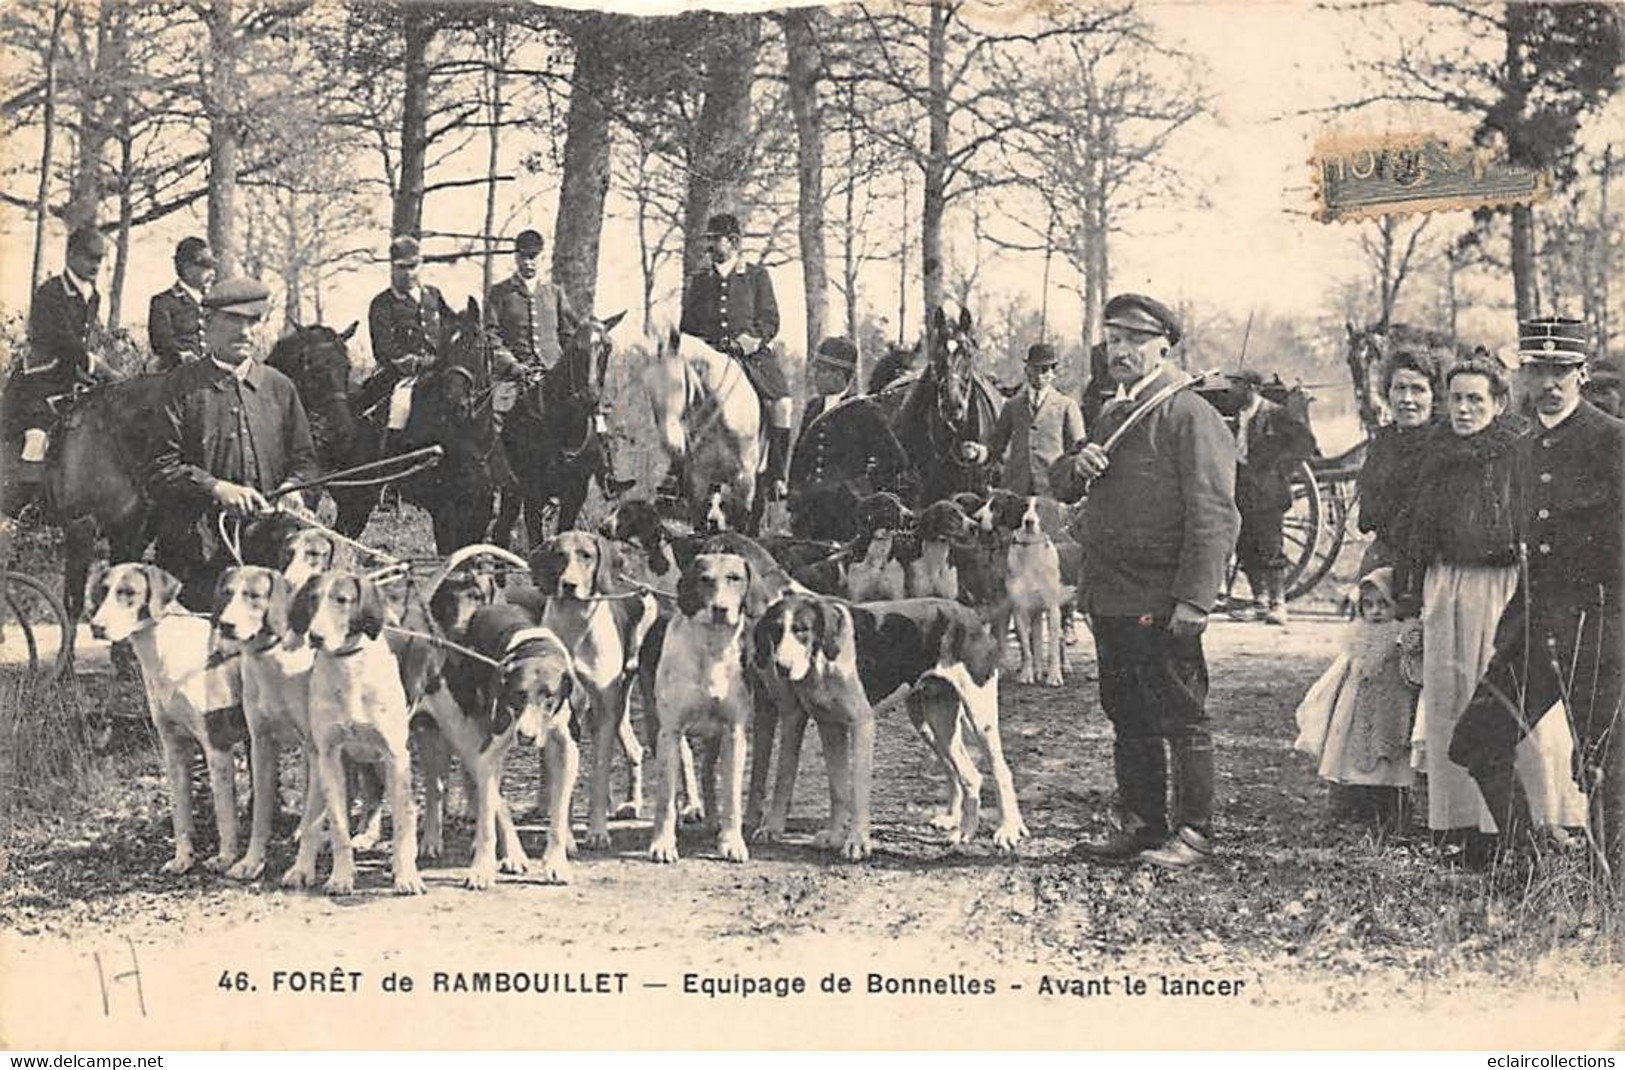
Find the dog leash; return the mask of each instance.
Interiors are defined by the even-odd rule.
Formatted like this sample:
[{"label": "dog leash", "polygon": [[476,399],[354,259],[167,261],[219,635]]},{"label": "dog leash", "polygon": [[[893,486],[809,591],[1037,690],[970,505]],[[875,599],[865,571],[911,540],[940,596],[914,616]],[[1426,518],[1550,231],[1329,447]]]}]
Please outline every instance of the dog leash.
[{"label": "dog leash", "polygon": [[[306,490],[330,486],[349,487],[361,487],[382,484],[405,478],[438,464],[444,455],[444,447],[434,444],[336,471],[325,476],[280,488],[269,497],[271,501]],[[388,469],[403,462],[411,462],[403,471],[386,476],[368,479],[356,479],[379,469]]]}]

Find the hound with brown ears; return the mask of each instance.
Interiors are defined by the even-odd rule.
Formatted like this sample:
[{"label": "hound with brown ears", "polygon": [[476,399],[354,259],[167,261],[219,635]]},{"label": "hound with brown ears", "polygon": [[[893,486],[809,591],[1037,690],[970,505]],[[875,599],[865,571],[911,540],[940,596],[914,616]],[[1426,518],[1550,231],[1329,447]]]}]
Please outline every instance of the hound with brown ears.
[{"label": "hound with brown ears", "polygon": [[958,601],[960,594],[959,571],[951,551],[975,539],[976,527],[960,506],[951,500],[943,500],[928,506],[920,515],[918,529],[920,544],[920,557],[908,565],[907,572],[907,592],[909,597],[940,597]]},{"label": "hound with brown ears", "polygon": [[341,546],[330,533],[314,528],[304,527],[290,532],[281,549],[279,565],[292,590],[298,590],[310,577],[341,566]]},{"label": "hound with brown ears", "polygon": [[913,599],[856,606],[817,596],[791,595],[774,604],[754,629],[755,664],[782,677],[794,701],[778,705],[784,736],[768,816],[756,835],[770,840],[784,835],[806,716],[818,722],[830,778],[831,810],[829,825],[816,842],[855,860],[870,854],[870,803],[876,706],[906,687],[911,718],[950,773],[950,812],[959,818],[950,842],[967,844],[978,830],[981,778],[964,747],[960,723],[969,722],[991,765],[1001,813],[993,838],[1000,851],[1011,851],[1026,833],[999,733],[997,701],[998,645],[974,611],[945,599]]},{"label": "hound with brown ears", "polygon": [[[399,661],[387,642],[380,638],[386,619],[385,603],[374,581],[347,571],[331,571],[312,578],[300,589],[290,609],[290,630],[306,638],[314,650],[310,679],[309,715],[333,848],[333,869],[325,888],[332,895],[350,894],[356,885],[353,847],[348,827],[343,755],[382,762],[393,820],[392,865],[394,888],[398,894],[421,894],[426,890],[417,868],[417,817],[413,799],[407,742],[411,712]],[[315,836],[301,840],[300,863],[320,847]]]},{"label": "hound with brown ears", "polygon": [[855,545],[856,559],[848,566],[846,575],[847,595],[852,601],[871,601],[903,598],[907,592],[904,565],[893,555],[897,537],[913,524],[913,515],[896,495],[883,491],[865,498],[859,504],[859,536]]},{"label": "hound with brown ears", "polygon": [[219,848],[204,864],[209,870],[227,871],[236,859],[238,835],[232,746],[249,738],[243,716],[238,673],[211,660],[209,648],[210,620],[171,609],[180,586],[178,579],[154,565],[129,563],[113,565],[92,581],[89,604],[96,607],[90,623],[93,636],[113,642],[129,640],[139,662],[150,715],[160,741],[171,799],[175,853],[161,870],[169,875],[187,872],[194,863],[194,830],[188,748],[193,740],[204,750],[214,799]]},{"label": "hound with brown ears", "polygon": [[[638,675],[646,706],[655,710],[658,726],[656,754],[660,777],[650,858],[669,863],[678,860],[676,797],[686,735],[692,731],[717,739],[724,782],[718,801],[718,850],[725,860],[739,862],[749,859],[743,829],[746,732],[752,718],[751,683],[746,679],[743,644],[748,612],[764,608],[751,603],[753,573],[750,564],[740,554],[704,552],[696,556],[682,572],[678,586],[678,614],[666,619],[660,641],[646,644]],[[704,779],[709,790],[712,781],[709,761]]]},{"label": "hound with brown ears", "polygon": [[549,826],[539,874],[548,882],[563,883],[569,880],[570,806],[579,767],[579,753],[569,727],[575,667],[563,642],[550,629],[536,626],[525,609],[501,604],[478,607],[472,614],[464,637],[470,648],[493,665],[462,658],[448,666],[448,682],[465,716],[455,727],[441,724],[475,785],[475,837],[468,886],[477,890],[494,884],[498,870],[498,836],[503,840],[504,872],[530,873],[532,867],[520,843],[499,790],[504,763],[514,744],[539,748],[546,762]]},{"label": "hound with brown ears", "polygon": [[637,817],[642,809],[642,749],[631,724],[627,671],[635,666],[638,652],[658,613],[654,597],[632,593],[616,574],[614,549],[602,535],[568,530],[552,537],[529,561],[534,583],[547,599],[540,623],[560,637],[573,658],[577,678],[592,710],[594,727],[587,846],[596,850],[609,848],[610,774],[611,749],[617,739],[631,766],[629,799],[616,816]]}]

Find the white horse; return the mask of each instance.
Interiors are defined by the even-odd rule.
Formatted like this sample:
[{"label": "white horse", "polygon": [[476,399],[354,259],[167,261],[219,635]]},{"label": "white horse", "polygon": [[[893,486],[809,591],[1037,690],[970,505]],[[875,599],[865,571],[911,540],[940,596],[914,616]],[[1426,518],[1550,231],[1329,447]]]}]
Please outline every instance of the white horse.
[{"label": "white horse", "polygon": [[761,404],[737,360],[696,338],[682,339],[673,329],[643,377],[663,446],[673,463],[686,460],[686,499],[697,528],[703,525],[703,514],[712,500],[714,489],[718,491],[731,529],[750,532],[754,527],[753,509],[763,454]]}]

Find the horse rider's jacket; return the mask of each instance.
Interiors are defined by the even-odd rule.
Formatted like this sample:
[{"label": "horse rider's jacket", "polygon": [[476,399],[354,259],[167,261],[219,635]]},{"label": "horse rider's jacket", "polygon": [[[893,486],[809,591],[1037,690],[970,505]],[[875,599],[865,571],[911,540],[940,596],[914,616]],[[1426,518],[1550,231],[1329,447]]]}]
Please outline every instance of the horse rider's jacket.
[{"label": "horse rider's jacket", "polygon": [[200,294],[178,279],[173,286],[154,295],[149,304],[148,331],[150,348],[160,371],[167,371],[181,364],[198,359],[203,353],[202,343],[204,318]]},{"label": "horse rider's jacket", "polygon": [[[414,292],[402,293],[392,286],[376,296],[369,307],[369,327],[373,353],[381,374],[390,372],[386,426],[391,430],[403,430],[410,412],[413,389],[419,376],[434,367],[438,360],[442,316],[449,310],[440,291],[432,285],[422,284]],[[371,412],[384,398],[371,398],[363,412]]]},{"label": "horse rider's jacket", "polygon": [[92,281],[78,279],[67,269],[45,281],[34,294],[27,327],[28,345],[13,376],[7,399],[7,423],[23,428],[23,461],[43,461],[52,419],[52,400],[72,392],[76,385],[109,375],[103,363],[86,348],[91,330],[97,319],[101,298]]},{"label": "horse rider's jacket", "polygon": [[517,273],[493,286],[488,296],[484,315],[487,334],[492,342],[490,373],[493,383],[493,407],[498,413],[510,410],[517,401],[519,391],[516,382],[527,369],[551,370],[562,359],[563,349],[581,321],[562,289],[553,283],[536,280],[530,283]]}]

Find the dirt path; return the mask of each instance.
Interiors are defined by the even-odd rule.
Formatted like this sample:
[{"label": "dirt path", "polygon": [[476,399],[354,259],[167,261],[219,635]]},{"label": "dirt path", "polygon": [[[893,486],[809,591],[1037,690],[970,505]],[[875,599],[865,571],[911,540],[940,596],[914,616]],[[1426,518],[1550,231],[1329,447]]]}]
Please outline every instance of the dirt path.
[{"label": "dirt path", "polygon": [[[463,891],[460,867],[429,869],[427,897],[392,897],[381,853],[364,855],[362,893],[344,902],[194,874],[178,880],[155,875],[170,848],[167,815],[150,761],[123,809],[15,849],[0,897],[0,1041],[17,1046],[400,1046],[912,1045],[1577,1047],[1620,1043],[1621,972],[1610,961],[1609,920],[1583,899],[1503,894],[1485,878],[1450,869],[1424,841],[1392,841],[1326,820],[1325,790],[1291,746],[1293,706],[1336,649],[1337,624],[1301,619],[1286,630],[1222,623],[1209,632],[1224,855],[1204,872],[1175,875],[1068,863],[1065,850],[1100,825],[1111,799],[1109,729],[1097,706],[1089,647],[1072,649],[1066,689],[1006,686],[1002,706],[1007,744],[1031,838],[1015,861],[996,858],[987,840],[954,854],[928,822],[942,783],[925,749],[900,718],[881,725],[875,809],[879,854],[865,866],[835,865],[807,843],[825,803],[817,743],[806,745],[790,843],[757,849],[748,865],[718,862],[710,838],[692,830],[675,867],[646,862],[647,822],[620,823],[611,854],[584,854],[565,888],[508,877],[487,894]],[[685,978],[801,978],[805,993],[710,996],[684,992]],[[572,992],[435,992],[435,973],[478,987],[481,973],[502,972]],[[527,807],[535,792],[529,762],[512,771],[508,797]],[[293,991],[338,969],[351,993]],[[924,981],[926,994],[868,993],[871,973],[892,986]],[[1177,995],[1163,989],[1165,976],[1206,986],[1207,994]],[[467,860],[467,823],[455,824],[450,859]],[[381,991],[391,972],[413,978],[412,993]],[[850,979],[850,993],[820,991],[829,974]],[[1043,994],[1060,978],[1094,994]],[[526,845],[539,849],[541,828],[522,822]]]}]

